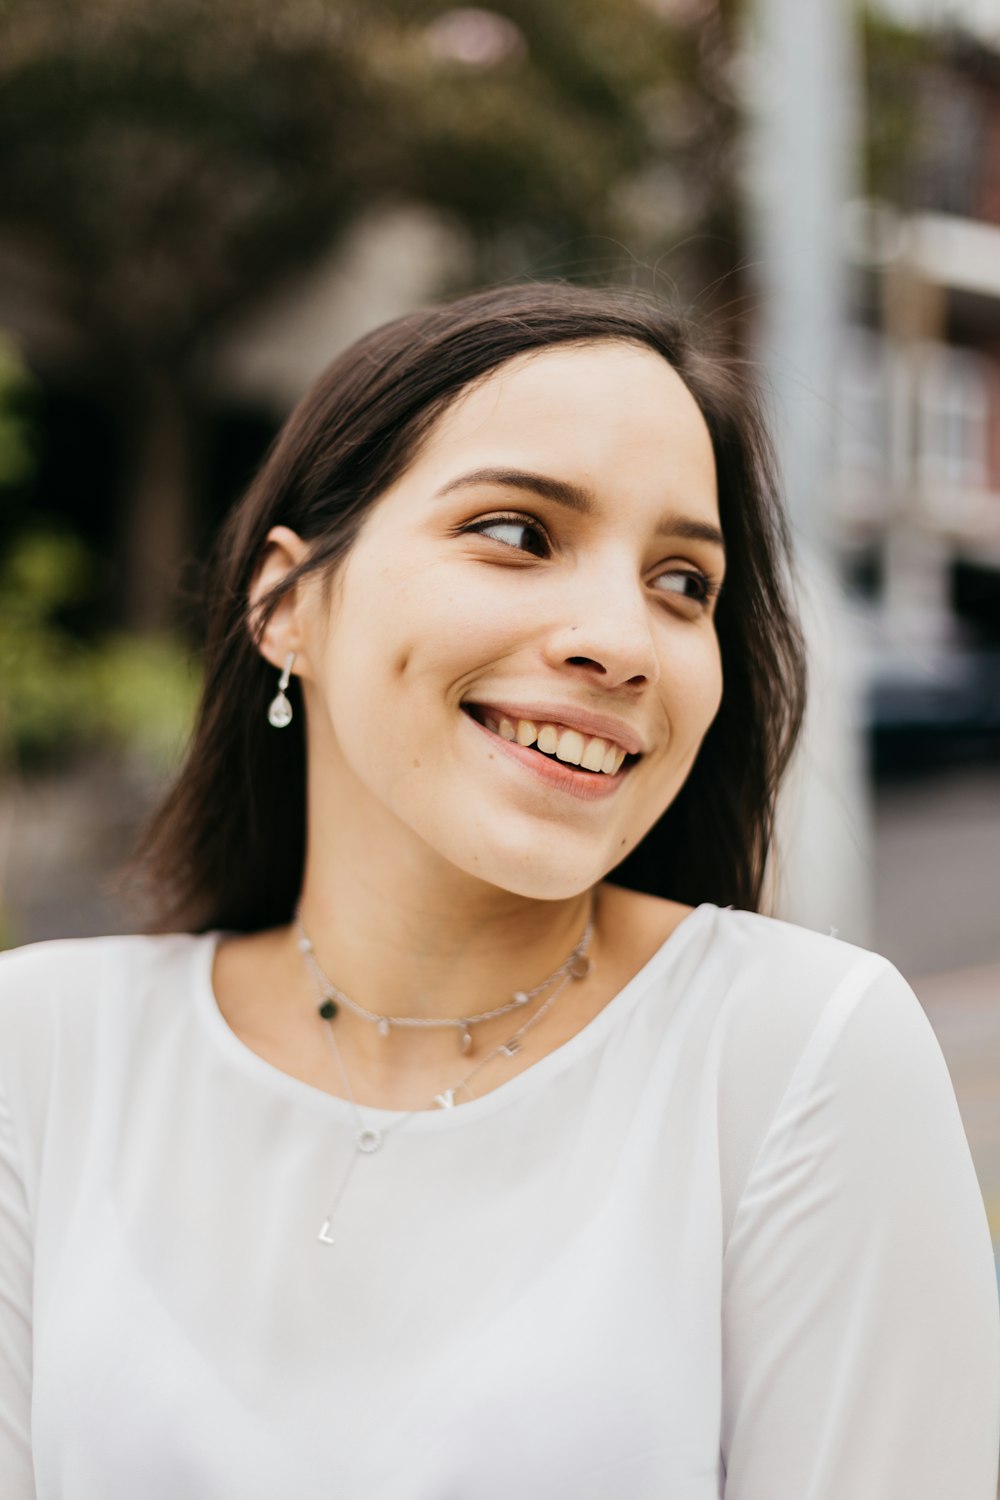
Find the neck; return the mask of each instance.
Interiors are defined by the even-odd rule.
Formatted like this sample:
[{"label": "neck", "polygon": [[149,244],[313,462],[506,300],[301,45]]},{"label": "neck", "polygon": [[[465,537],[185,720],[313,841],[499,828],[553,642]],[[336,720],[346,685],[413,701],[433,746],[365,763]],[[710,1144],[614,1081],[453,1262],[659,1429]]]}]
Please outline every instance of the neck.
[{"label": "neck", "polygon": [[[321,970],[338,989],[372,1013],[417,1019],[452,1020],[504,1005],[515,993],[538,986],[566,959],[581,938],[594,900],[590,891],[554,900],[533,899],[496,886],[456,866],[397,820],[359,781],[312,770],[339,764],[332,753],[310,755],[309,834],[300,905],[302,922]],[[380,1038],[372,1023],[342,1010],[336,1021],[341,1039],[378,1058],[454,1057],[456,1038],[432,1029]],[[300,975],[303,997],[315,1002],[314,984],[296,947],[297,933],[288,931],[287,964]],[[497,1029],[496,1041],[512,1026],[503,1020],[483,1023],[475,1039],[484,1046]]]},{"label": "neck", "polygon": [[456,900],[458,892],[409,887],[406,900],[390,900],[372,886],[327,870],[322,880],[313,876],[305,881],[301,901],[302,922],[321,969],[340,990],[377,1014],[424,1019],[457,1019],[507,1002],[515,991],[530,989],[544,981],[567,957],[582,937],[593,902],[589,892],[562,901],[536,902],[488,887],[465,892],[465,901]]}]

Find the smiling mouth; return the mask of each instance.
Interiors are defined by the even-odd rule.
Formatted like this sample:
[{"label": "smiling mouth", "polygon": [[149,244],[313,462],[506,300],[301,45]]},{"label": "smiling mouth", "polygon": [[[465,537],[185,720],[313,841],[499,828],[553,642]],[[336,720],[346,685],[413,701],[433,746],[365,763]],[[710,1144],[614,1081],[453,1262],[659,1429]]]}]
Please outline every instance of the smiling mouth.
[{"label": "smiling mouth", "polygon": [[479,724],[499,737],[537,754],[545,759],[559,763],[582,777],[595,780],[616,777],[640,759],[640,755],[630,754],[612,741],[598,736],[589,736],[569,726],[553,723],[511,718],[485,706],[464,702],[461,709]]}]

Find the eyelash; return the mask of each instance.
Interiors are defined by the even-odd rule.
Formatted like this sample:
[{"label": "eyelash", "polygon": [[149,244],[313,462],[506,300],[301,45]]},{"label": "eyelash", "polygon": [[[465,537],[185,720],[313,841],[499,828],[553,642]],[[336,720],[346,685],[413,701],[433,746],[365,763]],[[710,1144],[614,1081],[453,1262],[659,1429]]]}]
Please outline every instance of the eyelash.
[{"label": "eyelash", "polygon": [[[501,513],[475,521],[459,529],[463,533],[486,534],[489,528],[506,524],[520,526],[540,539],[547,552],[551,547],[551,542],[545,529],[537,520],[519,513]],[[720,584],[708,574],[697,568],[679,568],[665,571],[661,576],[680,576],[694,581],[699,587],[699,594],[692,601],[705,607],[719,592]],[[502,542],[498,544],[516,552],[527,550],[516,547],[513,543]],[[686,599],[691,599],[691,595],[684,595]]]}]

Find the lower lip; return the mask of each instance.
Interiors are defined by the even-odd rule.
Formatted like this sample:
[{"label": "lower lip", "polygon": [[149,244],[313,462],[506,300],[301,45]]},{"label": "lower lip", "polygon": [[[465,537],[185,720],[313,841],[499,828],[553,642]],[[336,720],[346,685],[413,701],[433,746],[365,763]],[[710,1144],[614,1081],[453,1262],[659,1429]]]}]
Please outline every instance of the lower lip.
[{"label": "lower lip", "polygon": [[624,781],[625,770],[621,769],[613,775],[576,770],[567,765],[498,735],[467,713],[462,715],[476,729],[489,739],[491,746],[499,749],[535,776],[548,787],[566,792],[584,801],[602,800],[614,795]]}]

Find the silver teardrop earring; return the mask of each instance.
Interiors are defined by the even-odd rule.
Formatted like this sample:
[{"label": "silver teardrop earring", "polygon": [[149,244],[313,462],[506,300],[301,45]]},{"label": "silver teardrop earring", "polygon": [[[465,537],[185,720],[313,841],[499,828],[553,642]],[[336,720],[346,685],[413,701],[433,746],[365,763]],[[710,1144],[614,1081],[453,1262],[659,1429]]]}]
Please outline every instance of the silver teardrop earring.
[{"label": "silver teardrop earring", "polygon": [[278,692],[269,705],[267,717],[270,724],[276,728],[284,728],[290,723],[293,717],[292,705],[286,695],[286,690],[289,684],[291,669],[296,658],[296,652],[288,653],[279,681]]}]

